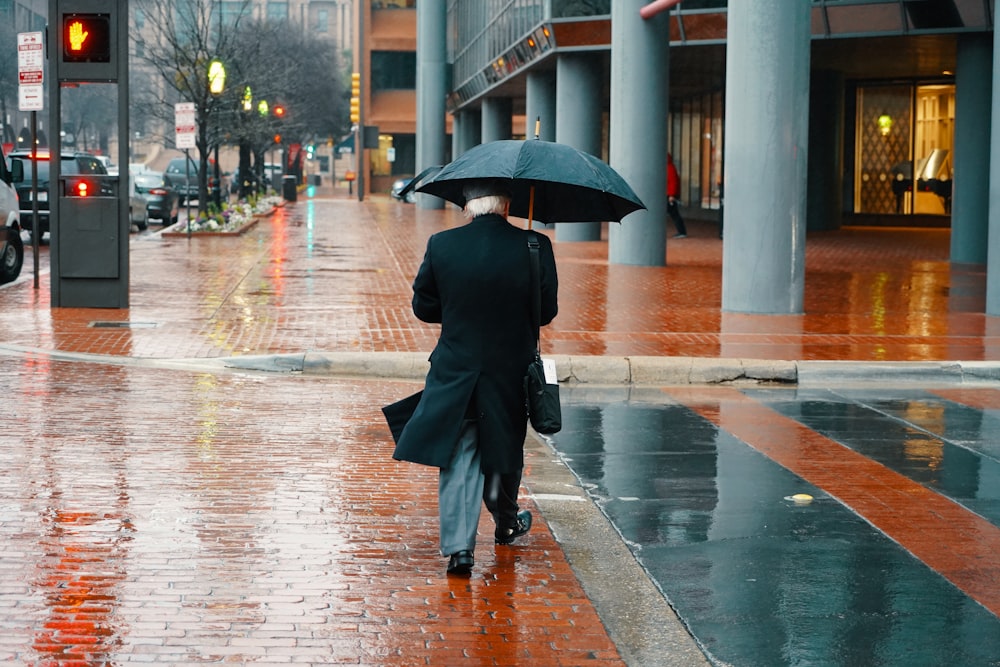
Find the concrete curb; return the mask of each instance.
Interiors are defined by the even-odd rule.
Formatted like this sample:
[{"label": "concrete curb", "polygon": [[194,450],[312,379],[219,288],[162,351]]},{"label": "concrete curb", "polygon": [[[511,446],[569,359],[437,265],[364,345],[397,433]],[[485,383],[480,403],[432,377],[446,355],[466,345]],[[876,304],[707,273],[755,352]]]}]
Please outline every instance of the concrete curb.
[{"label": "concrete curb", "polygon": [[[831,361],[803,361],[639,356],[623,357],[603,356],[547,355],[555,360],[560,383],[566,385],[647,386],[702,384],[791,384],[806,387],[817,387],[865,383],[882,383],[927,385],[987,384],[1000,382],[1000,361],[883,362]],[[307,376],[362,377],[404,380],[423,380],[429,368],[428,352],[333,352],[311,351],[303,353],[186,359],[154,359],[53,351],[16,345],[0,345],[0,354],[32,354],[60,360],[201,371],[233,370],[272,373],[300,373]]]},{"label": "concrete curb", "polygon": [[[555,361],[560,382],[568,384],[654,385],[669,384],[709,384],[744,380],[762,382],[796,382],[796,362],[779,361],[647,356],[623,357],[548,355]],[[428,353],[337,353],[309,352],[305,355],[302,373],[310,375],[389,377],[399,379],[424,379],[429,368]]]},{"label": "concrete curb", "polygon": [[[556,363],[560,384],[636,385],[640,386],[739,383],[777,383],[804,386],[826,386],[857,383],[970,384],[1000,382],[1000,362],[965,361],[915,362],[798,361],[639,356],[621,357],[550,355]],[[419,380],[424,378],[429,367],[426,353],[336,353],[310,352],[305,355],[302,372],[309,375],[364,376]]]}]

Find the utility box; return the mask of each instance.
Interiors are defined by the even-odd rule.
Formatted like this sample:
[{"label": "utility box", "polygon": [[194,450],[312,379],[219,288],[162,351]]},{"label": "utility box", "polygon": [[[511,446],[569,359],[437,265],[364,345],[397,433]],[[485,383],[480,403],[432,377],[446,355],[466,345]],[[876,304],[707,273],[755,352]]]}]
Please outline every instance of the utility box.
[{"label": "utility box", "polygon": [[[129,235],[131,227],[127,182],[129,157],[128,88],[128,0],[49,0],[48,52],[49,130],[52,144],[49,168],[51,285],[51,307],[127,308],[129,304]],[[120,176],[95,173],[76,164],[63,175],[63,165],[73,166],[72,148],[62,146],[64,97],[85,86],[105,86],[108,95],[117,97],[117,154],[110,157],[119,164]],[[73,104],[71,97],[64,104]]]},{"label": "utility box", "polygon": [[121,259],[119,249],[122,234],[128,234],[129,229],[124,229],[119,220],[117,196],[97,196],[91,197],[67,196],[65,178],[60,183],[60,195],[58,201],[60,225],[59,262],[61,279],[107,279],[118,280],[121,276]]}]

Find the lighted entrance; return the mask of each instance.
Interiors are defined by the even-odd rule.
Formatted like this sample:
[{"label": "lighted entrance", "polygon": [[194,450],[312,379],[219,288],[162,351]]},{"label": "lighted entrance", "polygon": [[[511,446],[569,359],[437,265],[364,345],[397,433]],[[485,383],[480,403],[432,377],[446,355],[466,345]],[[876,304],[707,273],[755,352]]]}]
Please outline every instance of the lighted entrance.
[{"label": "lighted entrance", "polygon": [[951,211],[955,106],[955,86],[950,84],[865,86],[857,90],[856,136],[854,162],[854,213],[909,215],[916,214],[948,216]]}]

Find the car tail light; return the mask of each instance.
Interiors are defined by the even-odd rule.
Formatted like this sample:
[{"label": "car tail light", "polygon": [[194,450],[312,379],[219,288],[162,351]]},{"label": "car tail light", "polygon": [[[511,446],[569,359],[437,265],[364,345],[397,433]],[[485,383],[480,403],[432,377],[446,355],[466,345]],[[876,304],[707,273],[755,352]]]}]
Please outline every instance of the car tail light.
[{"label": "car tail light", "polygon": [[153,188],[147,191],[150,195],[163,196],[168,194],[168,190],[161,188]]}]

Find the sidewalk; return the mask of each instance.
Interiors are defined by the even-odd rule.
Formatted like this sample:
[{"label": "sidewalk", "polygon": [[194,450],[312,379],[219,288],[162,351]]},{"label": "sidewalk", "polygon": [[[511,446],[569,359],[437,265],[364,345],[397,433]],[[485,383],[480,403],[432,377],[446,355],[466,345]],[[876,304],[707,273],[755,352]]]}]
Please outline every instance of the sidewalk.
[{"label": "sidewalk", "polygon": [[[434,472],[395,461],[378,406],[414,391],[437,331],[412,317],[409,287],[430,233],[463,222],[455,210],[425,211],[377,196],[361,204],[342,193],[319,199],[305,193],[240,237],[165,239],[152,232],[136,235],[131,246],[131,307],[127,310],[51,309],[46,273],[39,291],[32,290],[30,261],[20,282],[0,289],[0,382],[12,399],[12,423],[0,439],[0,618],[0,658],[20,663],[103,662],[406,665],[705,665],[706,658],[618,533],[562,458],[535,436],[528,437],[525,505],[537,518],[529,537],[510,548],[492,547],[487,516],[471,579],[446,578],[437,546]],[[994,378],[995,325],[982,314],[983,275],[949,268],[947,232],[936,230],[852,230],[810,238],[805,315],[780,317],[719,314],[721,244],[712,227],[692,222],[687,239],[668,242],[668,268],[608,266],[605,243],[555,244],[560,274],[560,315],[543,333],[543,352],[559,356],[570,388],[586,392],[588,385],[693,384],[677,393],[693,435],[711,440],[704,423],[732,420],[748,443],[770,432],[737,413],[701,382],[741,384],[853,381],[871,374],[962,383]],[[616,499],[627,514],[639,495],[631,481]]]}]

